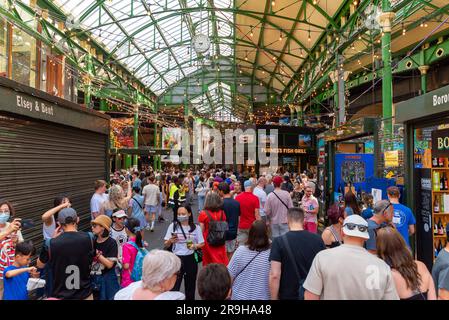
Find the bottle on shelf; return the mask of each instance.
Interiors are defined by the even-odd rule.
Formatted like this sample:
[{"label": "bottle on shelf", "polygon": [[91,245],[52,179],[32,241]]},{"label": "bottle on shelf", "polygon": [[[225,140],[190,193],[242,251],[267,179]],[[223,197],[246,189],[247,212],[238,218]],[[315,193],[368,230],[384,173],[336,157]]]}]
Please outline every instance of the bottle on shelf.
[{"label": "bottle on shelf", "polygon": [[440,191],[440,185],[441,187],[440,180],[440,175],[438,171],[434,171],[433,174],[433,191]]},{"label": "bottle on shelf", "polygon": [[444,173],[443,173],[440,178],[440,190],[443,191],[445,190],[444,175]]},{"label": "bottle on shelf", "polygon": [[436,221],[434,218],[434,235],[438,235],[438,226]]},{"label": "bottle on shelf", "polygon": [[440,157],[438,159],[438,167],[444,167],[444,158]]},{"label": "bottle on shelf", "polygon": [[438,159],[436,158],[432,158],[432,167],[438,167]]},{"label": "bottle on shelf", "polygon": [[441,220],[441,216],[438,221],[438,235],[442,235],[444,234],[443,229],[443,225]]},{"label": "bottle on shelf", "polygon": [[444,174],[443,172],[443,178],[444,190],[449,190],[449,183],[448,179],[445,172]]},{"label": "bottle on shelf", "polygon": [[434,213],[440,213],[440,202],[438,197],[436,196],[435,195],[434,202]]},{"label": "bottle on shelf", "polygon": [[439,210],[440,208],[440,213],[445,213],[444,202],[444,196],[440,196],[440,206]]}]

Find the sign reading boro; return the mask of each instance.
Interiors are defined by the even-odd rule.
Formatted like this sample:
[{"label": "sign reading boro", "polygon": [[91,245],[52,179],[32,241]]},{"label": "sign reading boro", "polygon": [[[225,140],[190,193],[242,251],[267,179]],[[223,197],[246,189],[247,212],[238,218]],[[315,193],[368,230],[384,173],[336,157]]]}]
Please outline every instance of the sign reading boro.
[{"label": "sign reading boro", "polygon": [[446,130],[436,130],[432,132],[432,157],[449,157],[449,129],[444,129]]}]

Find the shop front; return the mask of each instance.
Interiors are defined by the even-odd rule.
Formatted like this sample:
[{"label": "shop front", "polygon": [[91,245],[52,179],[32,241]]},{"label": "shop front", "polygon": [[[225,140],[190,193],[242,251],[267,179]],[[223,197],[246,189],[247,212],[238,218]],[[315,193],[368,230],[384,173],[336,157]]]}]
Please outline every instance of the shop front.
[{"label": "shop front", "polygon": [[324,132],[317,137],[318,153],[318,184],[324,191],[321,200],[323,204],[323,215],[325,210],[331,204],[342,200],[344,193],[351,189],[356,195],[360,196],[363,192],[372,192],[368,185],[368,181],[374,177],[378,150],[377,138],[378,132],[376,124],[376,118],[360,118],[355,120],[351,121],[340,127]]},{"label": "shop front", "polygon": [[[313,129],[295,127],[275,126],[258,126],[258,144],[262,154],[275,155],[277,159],[277,165],[263,165],[256,162],[256,171],[260,174],[274,174],[278,172],[283,173],[301,173],[307,170],[316,172],[317,159],[315,145],[315,141],[317,132]],[[277,130],[277,145],[273,146],[273,141],[275,141],[274,130]]]},{"label": "shop front", "polygon": [[71,198],[72,207],[76,209],[81,219],[81,229],[88,227],[90,220],[90,199],[94,191],[94,181],[98,179],[108,180],[108,165],[107,156],[109,140],[109,117],[98,112],[84,108],[78,105],[4,78],[0,78],[0,148],[0,196],[14,204],[18,217],[33,220],[36,226],[25,231],[25,238],[39,245],[42,240],[42,226],[41,215],[53,206],[53,201],[56,196],[66,194]]},{"label": "shop front", "polygon": [[408,188],[407,200],[409,205],[413,210],[417,220],[416,237],[416,252],[417,258],[425,263],[430,270],[439,251],[446,245],[446,226],[449,221],[449,189],[448,185],[449,169],[449,85],[426,94],[404,102],[397,105],[395,114],[396,122],[404,124],[406,142],[405,147],[406,184],[414,188]]}]

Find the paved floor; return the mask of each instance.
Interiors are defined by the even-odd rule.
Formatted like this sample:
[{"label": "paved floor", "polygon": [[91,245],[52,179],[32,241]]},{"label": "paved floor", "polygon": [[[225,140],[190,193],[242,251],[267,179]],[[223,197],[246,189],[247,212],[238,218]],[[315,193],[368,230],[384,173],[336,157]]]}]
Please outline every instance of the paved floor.
[{"label": "paved floor", "polygon": [[[164,238],[167,230],[169,226],[173,219],[173,213],[172,209],[163,209],[163,217],[167,220],[164,222],[156,222],[155,225],[154,232],[146,231],[144,237],[148,244],[148,250],[157,249],[163,249]],[[197,223],[198,213],[198,206],[197,197],[195,196],[193,200],[192,210],[194,215],[194,222]],[[180,291],[184,292],[184,281],[181,286],[181,290]],[[200,299],[198,293],[196,293],[196,299],[198,300]],[[201,268],[201,264],[199,264],[199,271]]]}]

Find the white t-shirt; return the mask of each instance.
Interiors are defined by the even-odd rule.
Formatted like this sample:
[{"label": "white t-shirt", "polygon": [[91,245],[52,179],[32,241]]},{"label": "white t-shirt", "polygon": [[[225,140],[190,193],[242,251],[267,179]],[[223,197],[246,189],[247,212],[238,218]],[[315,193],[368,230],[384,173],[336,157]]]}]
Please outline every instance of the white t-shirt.
[{"label": "white t-shirt", "polygon": [[200,227],[197,224],[195,230],[191,233],[189,233],[190,229],[190,226],[183,226],[184,232],[187,238],[185,238],[183,233],[178,224],[175,231],[173,231],[173,227],[174,223],[172,223],[168,228],[164,240],[169,240],[172,236],[172,232],[175,232],[178,238],[178,242],[173,244],[173,253],[179,256],[185,256],[193,254],[195,250],[191,250],[187,248],[187,239],[191,239],[194,244],[199,244],[204,243],[203,235]]},{"label": "white t-shirt", "polygon": [[[114,300],[133,300],[133,296],[135,291],[139,288],[142,287],[142,281],[137,281],[139,282],[134,282],[117,292],[115,296],[114,295]],[[185,300],[185,296],[183,293],[176,291],[167,291],[155,297],[153,300]]]},{"label": "white t-shirt", "polygon": [[[94,212],[100,212],[100,209],[102,205],[104,202],[109,200],[109,198],[108,194],[102,194],[94,193],[94,195],[92,196],[90,204],[91,214]],[[92,218],[93,220],[93,215]]]},{"label": "white t-shirt", "polygon": [[43,232],[44,240],[51,239],[56,229],[56,224],[54,216],[51,216],[52,222],[50,226],[47,226],[44,222],[43,225]]},{"label": "white t-shirt", "polygon": [[145,205],[152,206],[156,206],[158,203],[160,196],[160,191],[158,186],[154,184],[149,184],[144,187],[142,193],[143,196],[146,196],[145,203]]},{"label": "white t-shirt", "polygon": [[260,209],[259,207],[259,212],[261,216],[265,216],[266,215],[264,209],[265,204],[267,200],[267,195],[263,189],[258,186],[257,185],[254,189],[253,194],[259,198],[259,203]]},{"label": "white t-shirt", "polygon": [[114,225],[112,225],[110,231],[110,237],[116,241],[117,242],[118,252],[118,256],[120,263],[122,260],[122,247],[128,240],[128,236],[124,227],[122,230],[116,230],[114,227]]}]

